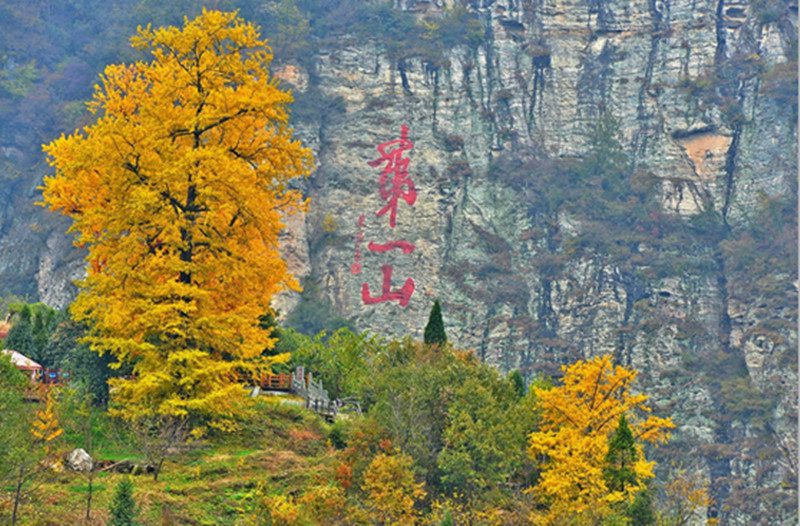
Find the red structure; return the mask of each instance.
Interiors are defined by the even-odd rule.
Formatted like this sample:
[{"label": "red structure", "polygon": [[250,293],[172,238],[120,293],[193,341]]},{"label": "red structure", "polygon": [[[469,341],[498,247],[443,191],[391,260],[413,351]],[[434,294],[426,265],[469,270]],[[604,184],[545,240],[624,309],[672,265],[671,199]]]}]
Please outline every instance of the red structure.
[{"label": "red structure", "polygon": [[263,374],[261,378],[260,387],[265,390],[284,391],[290,391],[292,386],[292,375],[288,373],[283,373],[279,374]]}]

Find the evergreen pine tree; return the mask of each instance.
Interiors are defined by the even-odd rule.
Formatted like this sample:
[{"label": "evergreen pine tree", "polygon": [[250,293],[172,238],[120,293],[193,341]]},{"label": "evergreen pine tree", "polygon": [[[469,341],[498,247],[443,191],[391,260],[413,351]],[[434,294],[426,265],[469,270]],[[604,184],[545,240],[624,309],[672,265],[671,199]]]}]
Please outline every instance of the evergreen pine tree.
[{"label": "evergreen pine tree", "polygon": [[57,311],[41,304],[37,304],[32,311],[31,340],[35,349],[34,355],[36,360],[46,367],[56,367],[59,365],[44,353],[51,335],[60,321],[66,317]]},{"label": "evergreen pine tree", "polygon": [[514,370],[509,373],[508,377],[518,397],[521,398],[525,395],[526,391],[526,387],[525,382],[519,370]]},{"label": "evergreen pine tree", "polygon": [[442,345],[447,342],[443,321],[440,304],[438,300],[436,300],[430,312],[429,319],[424,332],[424,343]]},{"label": "evergreen pine tree", "polygon": [[5,348],[14,350],[38,362],[45,367],[52,368],[59,366],[57,358],[49,356],[45,351],[50,337],[56,326],[66,316],[41,303],[22,305],[13,317],[12,326],[4,343]]},{"label": "evergreen pine tree", "polygon": [[605,460],[604,475],[609,490],[623,492],[631,486],[637,484],[637,479],[634,469],[634,465],[637,459],[637,454],[634,437],[625,417],[621,414],[618,426],[610,440]]},{"label": "evergreen pine tree", "polygon": [[111,526],[134,526],[137,524],[135,520],[138,511],[133,496],[133,483],[129,478],[125,478],[118,483],[116,487],[114,496],[109,509]]},{"label": "evergreen pine tree", "polygon": [[32,334],[33,325],[32,320],[32,312],[28,305],[24,305],[16,316],[8,335],[4,342],[4,347],[18,352],[35,360],[39,358],[35,354],[35,345]]}]

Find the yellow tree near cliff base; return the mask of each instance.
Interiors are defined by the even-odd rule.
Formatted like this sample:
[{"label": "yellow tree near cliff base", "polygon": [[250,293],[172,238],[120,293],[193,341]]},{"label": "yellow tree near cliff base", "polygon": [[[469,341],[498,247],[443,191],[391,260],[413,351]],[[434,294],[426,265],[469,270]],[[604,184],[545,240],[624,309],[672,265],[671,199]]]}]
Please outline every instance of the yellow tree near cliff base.
[{"label": "yellow tree near cliff base", "polygon": [[286,108],[293,98],[268,77],[272,55],[254,27],[233,13],[205,10],[197,19],[184,21],[183,27],[140,28],[131,45],[149,54],[146,61],[107,67],[89,105],[96,118],[93,124],[44,146],[56,175],[44,179],[43,204],[70,217],[77,244],[87,249],[88,274],[72,307],[73,316],[92,328],[87,340],[96,352],[109,352],[121,362],[133,364],[132,377],[112,380],[113,410],[126,419],[179,422],[184,429],[202,430],[206,426],[229,427],[242,397],[243,375],[271,365],[261,353],[275,343],[259,324],[259,317],[269,310],[272,295],[286,287],[297,287],[278,251],[278,236],[283,226],[281,217],[304,206],[301,196],[286,187],[288,180],[309,173],[311,153],[292,137]]},{"label": "yellow tree near cliff base", "polygon": [[[647,395],[630,392],[637,375],[636,371],[615,365],[610,356],[602,356],[563,367],[564,374],[561,385],[550,388],[533,388],[541,410],[541,424],[539,430],[531,434],[529,441],[529,456],[540,463],[541,470],[538,483],[532,490],[543,506],[543,510],[532,517],[534,524],[599,524],[616,503],[631,502],[636,493],[644,489],[646,480],[652,478],[654,463],[646,460],[642,448],[642,443],[668,440],[668,430],[674,427],[671,420],[650,415],[651,409],[646,405]],[[623,414],[628,421],[636,443],[636,458],[632,470],[638,482],[619,492],[609,488],[604,476],[604,465],[609,448],[609,439],[616,429]]]}]

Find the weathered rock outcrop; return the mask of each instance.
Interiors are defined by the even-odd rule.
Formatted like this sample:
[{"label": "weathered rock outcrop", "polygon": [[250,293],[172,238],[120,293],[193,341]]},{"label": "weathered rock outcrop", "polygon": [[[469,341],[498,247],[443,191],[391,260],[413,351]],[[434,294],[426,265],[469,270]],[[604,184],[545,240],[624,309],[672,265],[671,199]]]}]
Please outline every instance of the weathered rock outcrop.
[{"label": "weathered rock outcrop", "polygon": [[[678,424],[673,448],[693,451],[708,461],[692,466],[708,475],[717,504],[708,513],[730,523],[793,523],[792,494],[785,486],[794,482],[796,391],[794,309],[757,310],[760,299],[733,295],[719,239],[705,247],[684,247],[699,264],[693,269],[631,285],[618,269],[599,258],[571,261],[555,279],[544,275],[538,263],[548,252],[545,228],[518,192],[490,174],[491,163],[501,155],[535,145],[553,159],[583,155],[591,127],[605,108],[620,121],[624,145],[638,168],[659,178],[662,208],[687,218],[713,210],[728,229],[752,216],[760,195],[790,194],[796,169],[796,125],[792,111],[768,92],[760,72],[792,59],[796,40],[796,21],[785,18],[764,24],[749,3],[669,1],[510,1],[472,2],[487,28],[487,41],[476,50],[456,48],[436,67],[420,59],[391,60],[380,44],[343,37],[335,47],[320,49],[311,72],[293,64],[284,78],[301,96],[311,88],[341,104],[339,110],[297,127],[316,153],[319,167],[306,185],[314,204],[305,225],[310,257],[309,277],[319,283],[340,314],[354,319],[358,327],[381,333],[419,337],[434,297],[442,299],[449,337],[504,370],[519,368],[528,376],[579,356],[610,352],[638,368],[659,412],[672,414]],[[400,200],[396,229],[375,214],[386,204],[379,194],[379,169],[367,163],[377,157],[376,145],[399,137],[401,125],[408,125],[414,148],[407,153],[417,196],[413,207]],[[392,287],[397,289],[412,277],[416,288],[406,309],[394,301],[367,305],[361,300],[364,282],[376,296],[386,263],[393,265]],[[769,401],[766,427],[746,411],[732,415],[731,392],[737,386]],[[400,238],[416,245],[413,253],[366,251],[366,241],[382,243]],[[359,274],[352,273],[361,214],[365,217]],[[793,275],[774,276],[788,298],[797,297]],[[729,362],[737,378],[720,381],[712,369]],[[403,7],[434,12],[439,8],[432,2],[406,2]],[[769,333],[752,329],[769,318],[784,328]],[[770,460],[756,458],[754,443],[759,441]],[[327,215],[335,220],[335,231],[321,229]],[[561,230],[581,229],[561,216]],[[769,492],[784,506],[770,506],[764,498]]]}]

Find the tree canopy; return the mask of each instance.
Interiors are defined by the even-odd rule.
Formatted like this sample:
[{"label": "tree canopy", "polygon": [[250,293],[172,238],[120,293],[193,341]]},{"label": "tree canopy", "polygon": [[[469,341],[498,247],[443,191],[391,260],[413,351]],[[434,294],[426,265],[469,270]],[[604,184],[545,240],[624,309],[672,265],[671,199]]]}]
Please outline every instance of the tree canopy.
[{"label": "tree canopy", "polygon": [[630,392],[637,375],[636,371],[615,365],[610,356],[602,356],[587,360],[581,360],[563,369],[564,373],[561,385],[550,388],[534,387],[533,391],[542,410],[540,428],[529,436],[529,453],[531,458],[540,460],[541,470],[538,483],[533,490],[547,510],[535,516],[535,523],[562,524],[575,520],[577,524],[595,524],[612,513],[612,504],[632,501],[636,494],[644,489],[644,482],[654,477],[654,462],[646,461],[642,448],[642,442],[662,442],[668,439],[668,431],[675,426],[671,420],[650,415],[650,408],[646,405],[647,395]]},{"label": "tree canopy", "polygon": [[117,414],[129,418],[154,417],[189,421],[195,430],[206,424],[224,428],[235,411],[242,373],[269,366],[281,357],[262,357],[262,352],[275,343],[259,322],[275,292],[297,287],[277,249],[283,215],[303,208],[302,196],[286,187],[290,179],[308,174],[312,154],[293,138],[288,122],[291,93],[280,90],[268,74],[272,55],[254,26],[232,13],[205,10],[194,20],[185,19],[183,27],[141,28],[131,41],[134,48],[148,52],[151,60],[107,66],[89,105],[96,121],[69,136],[63,136],[44,147],[56,174],[45,178],[42,204],[71,218],[77,245],[87,249],[88,274],[71,309],[76,320],[90,326],[86,341],[99,353],[111,352],[120,362],[133,364],[133,377],[111,380]]}]

